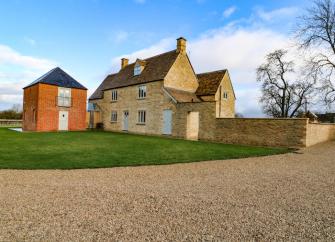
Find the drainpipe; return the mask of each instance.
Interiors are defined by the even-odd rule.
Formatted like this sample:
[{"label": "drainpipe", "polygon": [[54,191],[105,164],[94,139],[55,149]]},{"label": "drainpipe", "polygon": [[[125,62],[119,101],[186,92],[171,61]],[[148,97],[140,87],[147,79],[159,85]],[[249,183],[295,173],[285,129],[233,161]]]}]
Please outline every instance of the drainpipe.
[{"label": "drainpipe", "polygon": [[221,107],[222,93],[222,86],[220,86],[219,91],[219,118],[221,118]]}]

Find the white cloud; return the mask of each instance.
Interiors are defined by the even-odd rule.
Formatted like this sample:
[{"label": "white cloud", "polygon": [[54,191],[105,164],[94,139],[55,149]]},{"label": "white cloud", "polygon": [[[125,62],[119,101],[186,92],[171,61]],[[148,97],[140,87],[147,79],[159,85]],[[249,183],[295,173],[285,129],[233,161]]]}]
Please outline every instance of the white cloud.
[{"label": "white cloud", "polygon": [[0,45],[0,64],[10,64],[17,65],[22,67],[26,67],[36,69],[46,69],[53,65],[54,63],[48,60],[42,58],[38,58],[29,56],[26,56],[21,54],[9,47],[4,45]]},{"label": "white cloud", "polygon": [[234,6],[232,6],[230,7],[225,10],[224,10],[222,14],[223,18],[228,18],[236,11],[236,7]]},{"label": "white cloud", "polygon": [[46,59],[23,55],[9,47],[10,46],[0,45],[0,109],[10,108],[14,103],[22,104],[22,88],[52,68],[55,67],[56,63],[52,61]]},{"label": "white cloud", "polygon": [[285,19],[285,18],[293,16],[294,17],[298,14],[299,10],[298,8],[294,7],[284,7],[286,8],[281,8],[270,11],[265,11],[265,10],[261,8],[257,8],[256,11],[257,16],[263,20],[266,21],[272,21],[280,19]]}]

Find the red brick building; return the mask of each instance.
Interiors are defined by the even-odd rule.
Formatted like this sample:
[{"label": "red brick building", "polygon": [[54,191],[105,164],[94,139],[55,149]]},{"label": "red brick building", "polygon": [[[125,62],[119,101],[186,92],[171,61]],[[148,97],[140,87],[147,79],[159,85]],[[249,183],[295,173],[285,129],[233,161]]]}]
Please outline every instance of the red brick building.
[{"label": "red brick building", "polygon": [[82,130],[86,130],[86,111],[87,89],[82,85],[61,69],[57,67],[44,75],[29,85],[24,87],[23,110],[23,131],[37,131]]}]

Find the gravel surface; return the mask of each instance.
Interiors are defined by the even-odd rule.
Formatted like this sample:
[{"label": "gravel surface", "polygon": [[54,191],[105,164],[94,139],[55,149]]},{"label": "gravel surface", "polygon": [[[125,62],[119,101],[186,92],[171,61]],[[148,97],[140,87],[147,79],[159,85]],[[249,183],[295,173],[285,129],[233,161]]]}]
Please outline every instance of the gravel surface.
[{"label": "gravel surface", "polygon": [[186,241],[252,240],[335,240],[335,142],[315,146],[304,150],[296,154],[289,154],[257,158],[205,162],[159,166],[63,171],[49,170],[22,171],[18,170],[0,170],[0,241],[100,241],[104,240],[141,241],[147,240],[154,241],[170,240]]}]

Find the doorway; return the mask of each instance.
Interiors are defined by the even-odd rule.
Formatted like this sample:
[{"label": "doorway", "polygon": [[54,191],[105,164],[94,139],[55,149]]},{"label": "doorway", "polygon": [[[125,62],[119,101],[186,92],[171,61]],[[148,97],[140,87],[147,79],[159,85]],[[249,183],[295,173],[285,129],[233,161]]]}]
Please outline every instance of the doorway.
[{"label": "doorway", "polygon": [[68,129],[68,111],[59,111],[59,126],[58,130],[63,131],[69,130]]},{"label": "doorway", "polygon": [[128,123],[129,111],[124,111],[123,114],[123,128],[122,130],[124,131],[128,131]]},{"label": "doorway", "polygon": [[170,110],[166,109],[168,110],[163,110],[163,128],[162,133],[165,135],[171,135],[172,133],[172,110]]},{"label": "doorway", "polygon": [[187,123],[186,138],[190,140],[198,140],[199,126],[199,112],[189,112],[187,116]]}]

